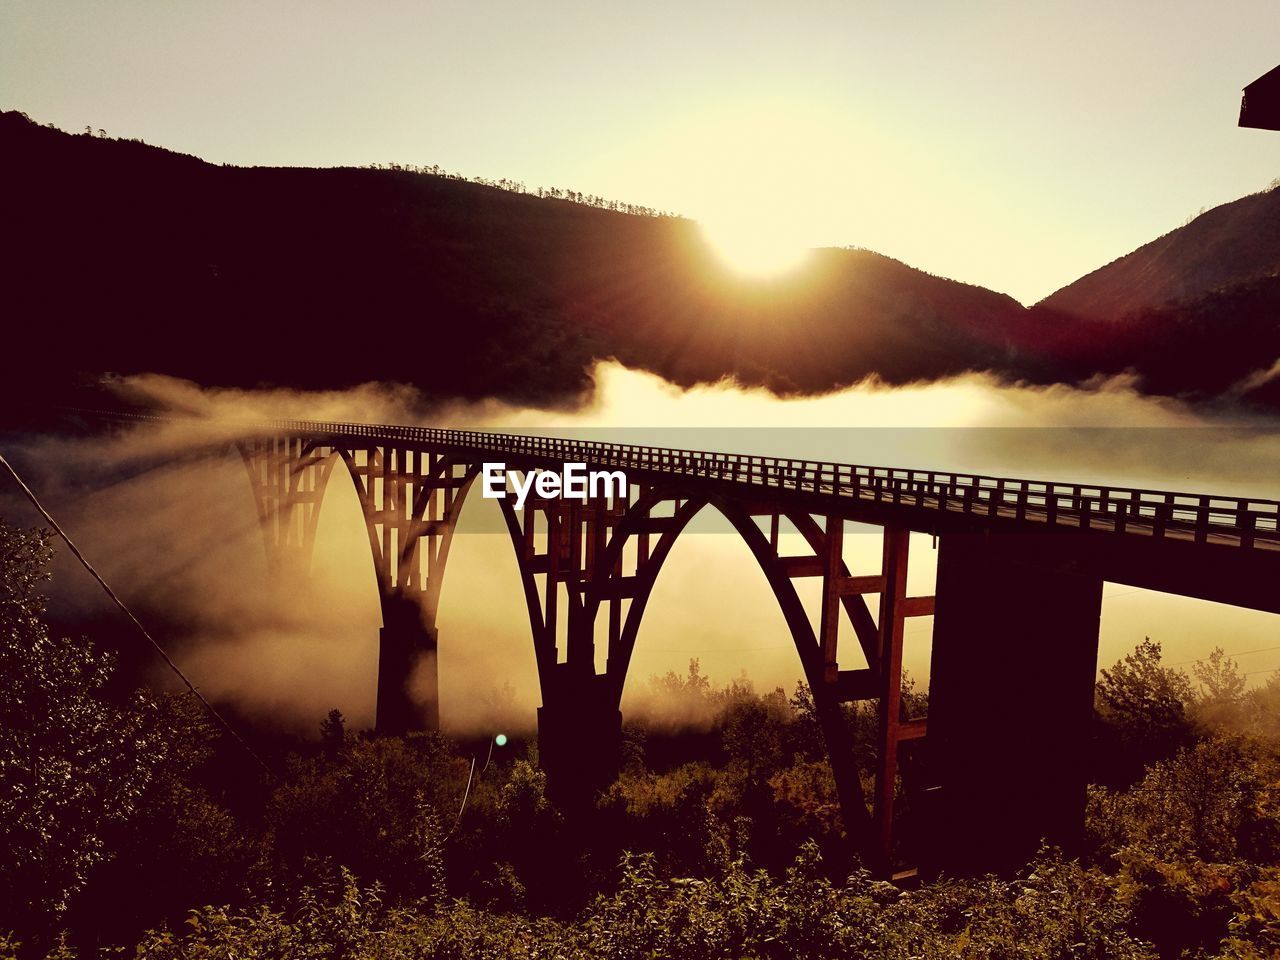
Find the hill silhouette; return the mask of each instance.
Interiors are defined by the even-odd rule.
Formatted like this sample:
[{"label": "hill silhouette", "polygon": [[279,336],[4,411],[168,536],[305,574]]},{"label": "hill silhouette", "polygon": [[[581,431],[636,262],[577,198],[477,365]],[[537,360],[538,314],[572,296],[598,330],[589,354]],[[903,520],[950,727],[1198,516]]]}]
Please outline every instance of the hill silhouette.
[{"label": "hill silhouette", "polygon": [[[1280,353],[1273,303],[1280,291],[1265,279],[1224,301],[1210,299],[1119,328],[1097,317],[1068,314],[1070,287],[1030,311],[1007,295],[928,274],[868,250],[822,249],[797,273],[767,281],[744,279],[724,269],[692,221],[524,193],[437,174],[393,169],[246,168],[217,165],[134,141],[58,131],[10,111],[0,115],[0,228],[7,335],[1,382],[5,407],[69,402],[103,373],[167,373],[209,385],[338,388],[372,380],[414,383],[431,399],[496,397],[516,402],[571,403],[589,390],[592,364],[611,358],[685,386],[729,377],[783,394],[824,392],[874,376],[890,385],[931,380],[972,370],[1033,382],[1076,382],[1098,374],[1136,368],[1161,393],[1219,393],[1269,367]],[[1172,364],[1163,347],[1170,326],[1182,330],[1179,349],[1201,357],[1208,336],[1219,359],[1213,374]],[[1088,305],[1107,302],[1106,289],[1125,287],[1112,266],[1090,276]],[[1270,216],[1248,197],[1244,214],[1227,217],[1228,232],[1253,230]],[[1224,309],[1239,321],[1241,337],[1218,338]],[[1216,245],[1222,258],[1252,241],[1241,237]],[[1201,283],[1230,272],[1204,263]],[[1257,273],[1264,258],[1255,257],[1237,269]],[[1265,388],[1251,396],[1273,404]]]},{"label": "hill silhouette", "polygon": [[413,382],[432,395],[521,399],[571,398],[587,387],[584,374],[594,360],[611,357],[685,384],[731,376],[784,392],[824,390],[874,374],[896,383],[989,366],[1000,353],[998,331],[1024,312],[1013,298],[923,273],[869,251],[821,250],[802,275],[766,283],[737,279],[720,267],[693,222],[671,217],[638,216],[431,175],[392,170],[223,168],[143,144],[62,133],[8,112],[0,118],[0,173],[4,183],[7,295],[21,335],[54,352],[61,367],[83,371],[164,372],[210,384],[333,387],[374,379]]},{"label": "hill silhouette", "polygon": [[1136,372],[1145,391],[1200,399],[1222,396],[1270,409],[1280,409],[1280,188],[1273,188],[1208,210],[1184,225],[1062,288],[1031,309],[1045,333],[1035,353],[1053,377],[1074,382],[1096,373]]},{"label": "hill silhouette", "polygon": [[1206,211],[1180,227],[1060,289],[1041,302],[1041,306],[1066,315],[1095,320],[1117,320],[1146,311],[1156,310],[1280,274],[1280,189],[1273,189],[1236,200]]}]

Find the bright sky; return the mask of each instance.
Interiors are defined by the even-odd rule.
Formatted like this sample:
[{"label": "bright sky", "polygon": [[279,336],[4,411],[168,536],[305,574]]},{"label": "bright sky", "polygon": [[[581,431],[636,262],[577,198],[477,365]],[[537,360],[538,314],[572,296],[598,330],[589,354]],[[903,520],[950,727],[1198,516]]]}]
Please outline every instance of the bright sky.
[{"label": "bright sky", "polygon": [[1034,3],[1017,0],[938,0],[934,3],[655,1],[628,5],[558,0],[535,3],[309,0],[6,0],[0,7],[0,104],[73,131],[91,126],[226,163],[332,165],[396,161],[571,189],[672,210],[726,231],[783,245],[867,246],[932,272],[992,287],[1029,302],[1178,225],[1199,210],[1262,188],[1280,173],[1280,134],[1236,128],[1240,89],[1280,61],[1280,6],[1274,0]]}]

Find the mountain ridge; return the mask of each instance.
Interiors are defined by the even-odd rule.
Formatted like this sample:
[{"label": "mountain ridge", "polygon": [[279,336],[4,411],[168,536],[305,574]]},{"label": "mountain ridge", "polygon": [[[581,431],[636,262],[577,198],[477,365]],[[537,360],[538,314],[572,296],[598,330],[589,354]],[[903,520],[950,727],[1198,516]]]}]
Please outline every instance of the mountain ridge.
[{"label": "mountain ridge", "polygon": [[[235,167],[131,141],[63,133],[11,111],[0,118],[0,237],[4,241],[3,297],[28,347],[57,361],[37,365],[11,351],[4,392],[11,402],[48,402],[73,379],[92,381],[94,374],[160,372],[212,386],[340,388],[371,380],[413,383],[431,400],[494,397],[515,402],[574,403],[591,389],[589,370],[610,358],[686,387],[729,378],[783,395],[821,393],[873,378],[890,385],[930,381],[971,372],[1031,383],[1078,382],[1131,369],[1162,393],[1210,395],[1270,367],[1280,354],[1280,330],[1268,311],[1280,288],[1261,283],[1234,301],[1190,286],[1255,270],[1266,250],[1236,270],[1209,262],[1184,281],[1179,303],[1139,307],[1145,317],[1118,328],[1111,317],[1068,310],[1124,285],[1113,278],[1189,248],[1174,231],[1027,308],[1006,294],[927,273],[870,250],[816,249],[803,271],[770,280],[747,280],[727,272],[690,219],[623,212],[434,174],[398,169]],[[1220,361],[1212,377],[1163,362],[1160,339],[1175,327],[1191,357],[1213,339],[1214,312],[1247,306],[1246,348],[1214,346]],[[1253,249],[1234,233],[1261,219],[1280,241],[1280,192],[1271,191],[1264,207],[1252,197],[1209,212],[1192,223],[1224,231],[1218,250]],[[1149,284],[1148,301],[1165,289]]]},{"label": "mountain ridge", "polygon": [[1280,187],[1273,187],[1206,210],[1187,223],[1102,266],[1049,295],[1036,305],[1063,313],[1095,320],[1120,320],[1139,311],[1159,308],[1280,273]]},{"label": "mountain ridge", "polygon": [[[401,379],[442,395],[521,398],[575,394],[593,360],[614,358],[686,385],[730,376],[783,392],[816,392],[876,374],[891,382],[937,377],[989,364],[990,332],[1020,318],[1023,307],[1005,294],[933,276],[872,252],[829,249],[816,252],[804,275],[765,282],[736,279],[719,265],[693,221],[622,213],[430,175],[393,170],[224,167],[137,144],[51,131],[9,114],[0,129],[6,144],[0,178],[24,187],[3,201],[13,254],[7,268],[22,281],[8,286],[17,311],[37,328],[68,326],[75,335],[63,347],[75,367],[171,373],[209,383],[339,386],[368,379]],[[380,326],[409,346],[415,337],[467,361],[466,369],[424,371],[367,343],[368,330]],[[183,353],[173,336],[176,325],[217,333],[200,357]],[[311,328],[305,364],[279,322]],[[320,342],[330,329],[348,331],[340,364]],[[110,313],[110,329],[87,319]],[[308,345],[308,332],[300,329],[296,346]],[[910,358],[900,346],[915,339]]]}]

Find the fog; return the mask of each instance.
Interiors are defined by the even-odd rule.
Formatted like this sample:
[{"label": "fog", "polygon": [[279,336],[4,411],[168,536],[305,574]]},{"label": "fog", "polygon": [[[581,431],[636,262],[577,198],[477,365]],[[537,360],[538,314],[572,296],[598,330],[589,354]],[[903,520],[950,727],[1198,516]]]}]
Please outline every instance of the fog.
[{"label": "fog", "polygon": [[[292,729],[312,732],[335,705],[358,727],[372,725],[380,612],[367,535],[351,479],[340,465],[333,471],[321,513],[311,574],[282,580],[270,578],[245,467],[227,443],[241,421],[281,417],[473,427],[917,468],[1275,498],[1280,446],[1277,424],[1225,408],[1207,410],[1142,395],[1124,378],[1093,384],[1087,389],[1010,387],[976,375],[936,384],[892,389],[869,382],[825,396],[786,400],[726,383],[684,391],[648,374],[602,363],[590,401],[573,410],[517,408],[494,402],[431,407],[412,387],[370,385],[342,392],[207,390],[162,376],[138,377],[121,383],[122,396],[156,402],[191,419],[109,440],[30,440],[7,451],[62,525],[125,600],[157,618],[157,633],[204,693]],[[629,676],[623,712],[641,707],[650,675],[685,670],[693,657],[716,683],[747,675],[758,689],[793,688],[801,672],[792,641],[766,582],[743,543],[709,510],[674,547],[649,602]],[[539,697],[528,623],[515,559],[496,504],[476,492],[468,499],[449,560],[439,611],[441,714],[445,727],[458,732],[531,729]],[[1163,644],[1167,661],[1190,661],[1221,645],[1255,681],[1279,665],[1280,630],[1274,616],[1108,584],[1105,592],[1100,664],[1112,663],[1147,635]],[[55,565],[54,606],[63,617],[101,616],[106,600],[63,551]],[[880,544],[876,531],[850,524],[845,556],[855,574],[878,569]],[[932,593],[936,553],[928,535],[912,536],[909,593]],[[905,668],[927,685],[931,620],[908,621]],[[35,524],[30,509],[5,492],[0,512],[10,523]],[[840,642],[843,668],[862,662],[848,627]],[[818,581],[797,581],[815,620]],[[1027,641],[1036,642],[1036,623],[1027,623]]]}]

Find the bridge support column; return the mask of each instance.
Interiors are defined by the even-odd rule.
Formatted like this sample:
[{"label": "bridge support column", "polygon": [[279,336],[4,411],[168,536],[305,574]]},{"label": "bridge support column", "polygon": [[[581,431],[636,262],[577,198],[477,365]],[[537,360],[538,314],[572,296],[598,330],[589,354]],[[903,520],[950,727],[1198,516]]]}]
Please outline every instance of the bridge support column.
[{"label": "bridge support column", "polygon": [[[437,631],[433,623],[428,623],[418,597],[395,594],[383,600],[383,626],[380,631],[376,715],[376,730],[379,734],[398,736],[417,730],[438,730],[439,726]],[[411,695],[411,685],[417,695]]]},{"label": "bridge support column", "polygon": [[621,762],[622,716],[607,676],[567,677],[567,664],[557,665],[554,692],[545,697],[544,705],[538,708],[539,762],[546,775],[548,798],[567,811],[579,811],[591,808],[598,792],[608,787],[618,776]]},{"label": "bridge support column", "polygon": [[[619,704],[640,621],[656,577],[678,534],[704,502],[633,487],[606,493],[583,502],[531,499],[519,516],[508,499],[500,502],[521,570],[537,660],[543,703],[538,712],[540,764],[547,777],[548,797],[570,812],[589,810],[597,794],[616,779],[620,769],[622,720]],[[604,673],[596,673],[597,623],[608,654]],[[670,504],[670,516],[652,517],[654,506]],[[623,557],[626,543],[635,542],[634,555]]]},{"label": "bridge support column", "polygon": [[1014,868],[1033,856],[1042,837],[1071,851],[1080,839],[1086,795],[1086,756],[1090,731],[1103,580],[1071,562],[1062,536],[1050,543],[1032,534],[943,534],[940,547],[930,689],[929,736],[934,764],[926,870],[967,873]]},{"label": "bridge support column", "polygon": [[[337,447],[348,466],[364,514],[381,600],[383,623],[380,635],[376,729],[379,734],[400,735],[414,730],[439,730],[436,617],[446,564],[460,509],[479,469],[477,465],[441,454],[375,443],[365,447]],[[419,696],[411,696],[411,686]]]},{"label": "bridge support column", "polygon": [[308,576],[315,540],[320,508],[335,460],[331,450],[296,436],[273,436],[241,440],[236,445],[248,472],[267,555],[268,574],[277,585],[286,586]]}]

